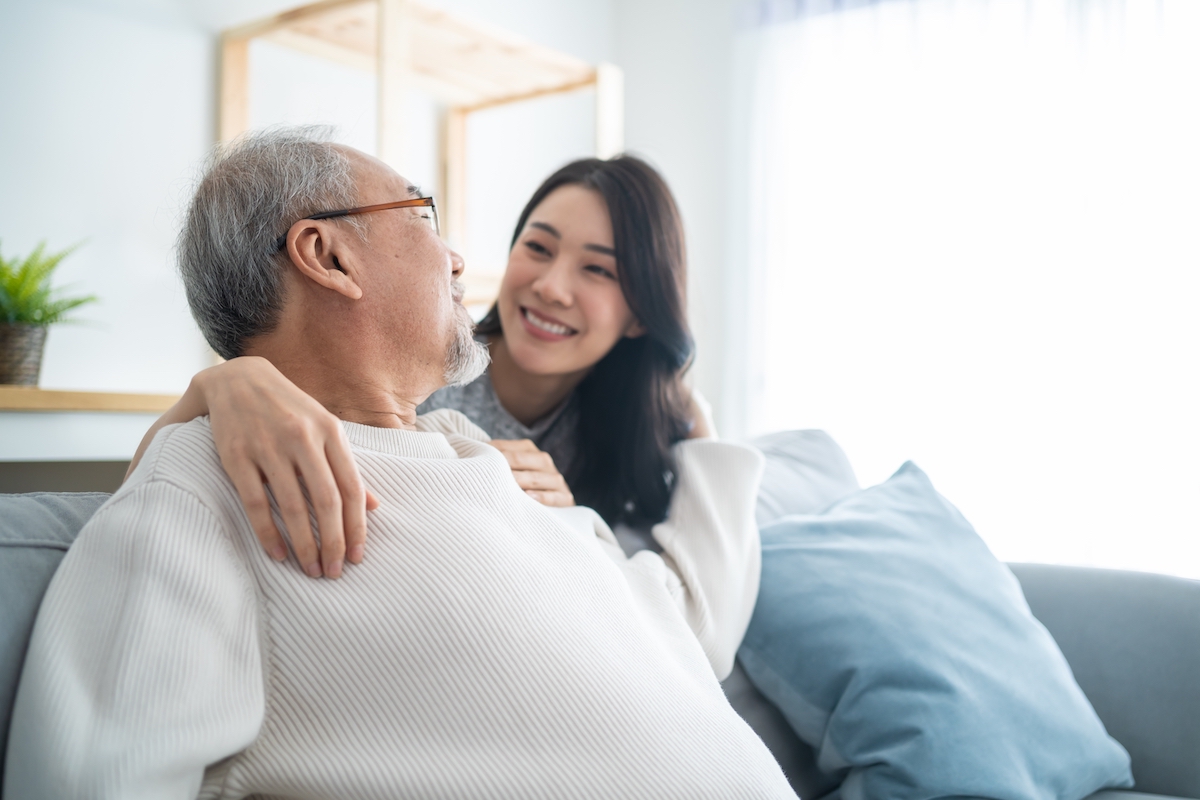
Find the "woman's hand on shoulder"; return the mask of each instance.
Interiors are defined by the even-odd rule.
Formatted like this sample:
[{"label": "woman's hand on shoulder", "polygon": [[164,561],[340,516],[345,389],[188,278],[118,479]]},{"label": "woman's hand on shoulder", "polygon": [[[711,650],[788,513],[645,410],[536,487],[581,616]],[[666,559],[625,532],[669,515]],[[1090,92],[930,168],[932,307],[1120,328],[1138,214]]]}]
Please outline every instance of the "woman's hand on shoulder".
[{"label": "woman's hand on shoulder", "polygon": [[689,415],[692,421],[692,427],[687,436],[688,439],[707,438],[718,438],[713,420],[711,405],[696,389],[684,386],[683,391]]},{"label": "woman's hand on shoulder", "polygon": [[[241,499],[251,525],[264,549],[277,561],[287,558],[286,543],[272,516],[266,488],[269,484],[301,568],[312,577],[340,577],[344,561],[361,562],[366,534],[366,511],[376,508],[379,502],[365,489],[339,419],[286,378],[266,359],[242,356],[206,370],[195,376],[188,393],[195,391],[208,414],[218,454]],[[320,550],[310,524],[309,503],[320,533]]]},{"label": "woman's hand on shoulder", "polygon": [[504,454],[518,484],[525,492],[543,505],[559,507],[575,506],[574,498],[564,478],[558,470],[549,454],[541,450],[530,440],[493,440],[489,443]]}]

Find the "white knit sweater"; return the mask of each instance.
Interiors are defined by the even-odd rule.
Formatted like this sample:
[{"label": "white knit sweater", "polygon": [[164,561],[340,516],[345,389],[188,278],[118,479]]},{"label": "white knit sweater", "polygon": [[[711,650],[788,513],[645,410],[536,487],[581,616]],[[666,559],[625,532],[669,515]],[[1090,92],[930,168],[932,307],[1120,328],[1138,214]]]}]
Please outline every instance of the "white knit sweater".
[{"label": "white knit sweater", "polygon": [[715,675],[728,673],[757,592],[759,547],[752,509],[762,458],[751,449],[710,440],[681,443],[672,516],[654,531],[664,556],[646,552],[627,560],[603,522],[590,510],[549,511],[519,491],[503,457],[456,411],[427,415],[416,432],[345,424],[359,467],[382,505],[369,515],[367,559],[336,580],[314,580],[265,556],[220,465],[206,418],[162,430],[132,478],[84,528],[48,589],[32,638],[14,712],[6,772],[7,799],[204,797],[377,798],[794,797],[770,753],[725,701]]}]

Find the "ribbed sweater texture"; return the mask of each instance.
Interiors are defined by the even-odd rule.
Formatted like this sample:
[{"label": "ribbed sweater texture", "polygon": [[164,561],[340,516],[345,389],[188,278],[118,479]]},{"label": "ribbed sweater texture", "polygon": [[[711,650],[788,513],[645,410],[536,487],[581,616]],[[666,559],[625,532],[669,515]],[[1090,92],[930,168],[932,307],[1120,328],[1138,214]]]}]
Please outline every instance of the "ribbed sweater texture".
[{"label": "ribbed sweater texture", "polygon": [[206,418],[162,430],[132,477],[85,527],[52,581],[35,627],[15,706],[6,771],[5,797],[14,800],[85,798],[794,798],[771,754],[724,700],[717,678],[728,673],[758,590],[759,544],[752,511],[762,457],[749,448],[705,439],[677,444],[678,472],[671,516],[653,531],[664,552],[624,556],[606,525],[590,509],[549,510],[519,490],[501,453],[482,441],[486,436],[457,412],[439,411],[421,418],[417,432],[344,424],[364,480],[382,503],[369,517],[366,559],[338,580],[310,580],[295,563],[275,564],[262,551],[216,453]]}]

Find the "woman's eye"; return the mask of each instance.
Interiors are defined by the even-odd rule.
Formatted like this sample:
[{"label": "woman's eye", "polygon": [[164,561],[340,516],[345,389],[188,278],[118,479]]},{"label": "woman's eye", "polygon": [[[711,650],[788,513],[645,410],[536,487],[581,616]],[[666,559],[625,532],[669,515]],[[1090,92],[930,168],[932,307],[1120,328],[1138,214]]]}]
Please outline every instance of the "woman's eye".
[{"label": "woman's eye", "polygon": [[540,255],[550,255],[550,251],[539,243],[531,240],[525,243],[528,249]]},{"label": "woman's eye", "polygon": [[595,274],[612,279],[616,279],[615,273],[608,269],[597,265],[588,265],[584,269]]}]

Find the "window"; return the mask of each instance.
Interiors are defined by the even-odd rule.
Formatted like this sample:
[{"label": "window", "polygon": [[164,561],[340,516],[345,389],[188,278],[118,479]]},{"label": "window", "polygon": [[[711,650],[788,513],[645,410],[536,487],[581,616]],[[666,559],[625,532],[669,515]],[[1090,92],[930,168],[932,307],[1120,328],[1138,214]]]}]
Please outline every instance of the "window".
[{"label": "window", "polygon": [[914,0],[804,16],[754,32],[755,106],[747,135],[753,243],[751,270],[759,284],[761,371],[747,414],[751,432],[794,427],[824,427],[845,447],[864,485],[882,481],[904,461],[912,458],[966,515],[1000,558],[1141,569],[1200,577],[1200,4],[1188,0],[1152,2]]}]

